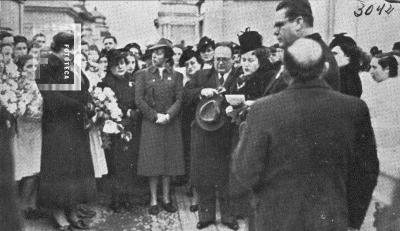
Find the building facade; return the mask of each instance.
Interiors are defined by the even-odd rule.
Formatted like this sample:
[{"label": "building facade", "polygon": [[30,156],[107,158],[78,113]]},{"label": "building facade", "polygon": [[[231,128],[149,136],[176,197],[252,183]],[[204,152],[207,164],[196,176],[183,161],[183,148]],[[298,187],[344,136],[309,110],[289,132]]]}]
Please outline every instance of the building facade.
[{"label": "building facade", "polygon": [[[29,39],[34,35],[38,33],[44,33],[49,39],[64,25],[80,24],[82,29],[82,36],[91,43],[97,43],[108,33],[108,27],[105,21],[106,19],[102,14],[95,9],[90,13],[86,8],[85,1],[81,0],[77,1],[47,1],[25,0],[2,0],[0,3],[0,8],[1,12],[0,17],[0,30],[6,30],[11,32],[14,34],[21,34],[25,36]],[[48,44],[50,42],[48,38],[47,40]]]}]

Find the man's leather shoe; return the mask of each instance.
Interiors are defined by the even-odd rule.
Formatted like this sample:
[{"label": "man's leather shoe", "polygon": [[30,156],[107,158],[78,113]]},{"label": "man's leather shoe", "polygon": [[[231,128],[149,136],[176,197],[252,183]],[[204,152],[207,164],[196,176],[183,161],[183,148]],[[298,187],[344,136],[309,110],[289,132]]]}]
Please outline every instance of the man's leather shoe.
[{"label": "man's leather shoe", "polygon": [[203,229],[211,225],[215,224],[215,221],[209,221],[205,222],[199,221],[197,224],[197,229]]},{"label": "man's leather shoe", "polygon": [[239,229],[239,225],[238,225],[237,221],[233,221],[235,222],[231,222],[221,223],[226,226],[232,230],[237,230]]}]

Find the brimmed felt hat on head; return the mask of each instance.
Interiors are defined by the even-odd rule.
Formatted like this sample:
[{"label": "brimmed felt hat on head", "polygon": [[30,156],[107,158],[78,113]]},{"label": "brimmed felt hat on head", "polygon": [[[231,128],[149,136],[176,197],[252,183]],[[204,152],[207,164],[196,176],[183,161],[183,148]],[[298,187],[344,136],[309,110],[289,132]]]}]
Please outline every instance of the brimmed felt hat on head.
[{"label": "brimmed felt hat on head", "polygon": [[158,42],[149,48],[150,51],[153,51],[160,48],[165,48],[172,49],[172,42],[169,40],[165,38],[161,38]]},{"label": "brimmed felt hat on head", "polygon": [[205,36],[201,38],[198,44],[197,49],[199,52],[203,52],[208,48],[206,47],[210,46],[214,49],[215,49],[215,45],[216,45],[214,40],[211,39],[206,36]]},{"label": "brimmed felt hat on head", "polygon": [[246,28],[246,30],[239,35],[238,36],[239,41],[240,45],[240,53],[243,54],[256,49],[259,48],[263,47],[262,44],[262,36],[256,31],[251,31],[250,28]]},{"label": "brimmed felt hat on head", "polygon": [[215,131],[219,129],[225,124],[226,120],[225,116],[223,116],[223,110],[221,106],[224,99],[224,97],[220,95],[215,95],[214,97],[201,100],[201,101],[197,106],[195,115],[195,119],[198,126],[202,129],[208,131]]}]

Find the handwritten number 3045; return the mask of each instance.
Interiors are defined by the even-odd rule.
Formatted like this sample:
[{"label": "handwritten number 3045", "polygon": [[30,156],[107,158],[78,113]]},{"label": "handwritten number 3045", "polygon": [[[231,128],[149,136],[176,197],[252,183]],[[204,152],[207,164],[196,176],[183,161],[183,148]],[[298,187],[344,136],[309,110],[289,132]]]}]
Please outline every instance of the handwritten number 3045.
[{"label": "handwritten number 3045", "polygon": [[[369,15],[373,12],[374,8],[374,5],[369,5],[366,9],[366,5],[365,4],[361,2],[361,7],[358,8],[357,11],[354,11],[354,15],[357,17],[359,17],[364,14],[368,16]],[[385,2],[384,4],[380,5],[376,8],[376,12],[377,11],[379,15],[381,15],[383,10],[384,10],[386,6]],[[390,3],[389,6],[385,11],[385,13],[389,15],[394,9]]]}]

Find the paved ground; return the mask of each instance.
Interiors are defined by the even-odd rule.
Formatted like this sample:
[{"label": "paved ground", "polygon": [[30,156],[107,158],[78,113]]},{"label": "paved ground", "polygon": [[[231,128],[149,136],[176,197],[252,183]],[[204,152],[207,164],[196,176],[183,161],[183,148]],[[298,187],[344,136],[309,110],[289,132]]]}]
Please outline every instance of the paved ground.
[{"label": "paved ground", "polygon": [[[179,212],[172,214],[167,213],[164,211],[156,216],[148,215],[146,207],[138,207],[130,211],[126,211],[121,213],[114,213],[105,206],[103,205],[95,205],[94,207],[97,212],[94,227],[89,231],[193,231],[198,230],[195,228],[198,220],[197,213],[191,213],[189,210],[190,202],[189,198],[185,195],[183,188],[179,188],[176,193],[176,201],[179,207]],[[38,220],[25,221],[25,231],[55,231],[48,219],[40,219]],[[372,202],[363,226],[361,231],[376,231],[372,225],[373,221],[374,202]],[[220,224],[215,225],[203,230],[206,231],[227,231],[230,230]],[[240,221],[240,231],[247,231],[247,225],[245,221]]]}]

